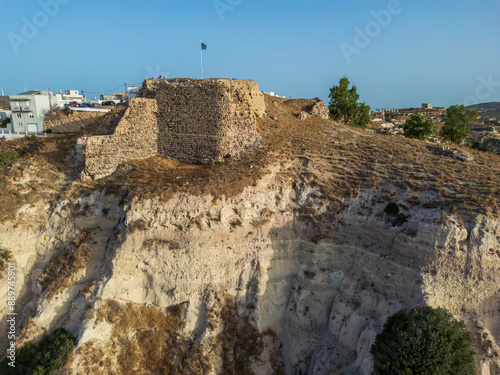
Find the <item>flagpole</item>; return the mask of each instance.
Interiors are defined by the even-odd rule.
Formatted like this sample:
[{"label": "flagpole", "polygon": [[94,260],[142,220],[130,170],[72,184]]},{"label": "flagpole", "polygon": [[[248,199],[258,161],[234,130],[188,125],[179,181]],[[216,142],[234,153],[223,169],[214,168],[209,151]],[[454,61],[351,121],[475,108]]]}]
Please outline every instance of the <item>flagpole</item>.
[{"label": "flagpole", "polygon": [[202,58],[203,49],[202,46],[202,42],[200,39],[200,48],[201,64],[201,79],[203,79],[203,67],[202,63],[203,65]]}]

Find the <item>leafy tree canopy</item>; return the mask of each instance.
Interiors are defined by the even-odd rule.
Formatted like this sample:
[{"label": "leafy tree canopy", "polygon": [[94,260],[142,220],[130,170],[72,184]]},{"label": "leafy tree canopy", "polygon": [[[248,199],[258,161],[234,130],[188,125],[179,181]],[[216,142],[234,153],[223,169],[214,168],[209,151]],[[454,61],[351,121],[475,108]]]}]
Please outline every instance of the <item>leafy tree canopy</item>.
[{"label": "leafy tree canopy", "polygon": [[410,119],[403,125],[404,136],[410,138],[415,138],[421,140],[425,140],[430,136],[437,133],[434,121],[430,120],[426,120],[422,114],[412,114]]},{"label": "leafy tree canopy", "polygon": [[27,374],[38,375],[48,375],[53,371],[65,365],[69,353],[73,348],[76,343],[76,338],[70,332],[63,328],[58,328],[37,343],[29,342],[20,348],[15,350],[15,367],[9,366],[10,359],[7,356],[0,364],[0,373],[7,375]]},{"label": "leafy tree canopy", "polygon": [[471,110],[467,111],[464,105],[451,105],[446,111],[445,123],[441,130],[440,134],[445,141],[450,141],[459,144],[468,136],[471,130],[473,120],[478,117],[478,112],[475,110]]},{"label": "leafy tree canopy", "polygon": [[374,359],[374,375],[475,375],[473,340],[471,334],[465,329],[465,324],[454,319],[448,311],[442,308],[422,307],[407,312],[401,311],[389,317],[381,333],[377,335],[376,339],[370,350]]},{"label": "leafy tree canopy", "polygon": [[350,84],[349,80],[345,77],[340,79],[338,86],[333,86],[330,90],[329,96],[331,99],[329,105],[330,116],[336,121],[340,121],[353,126],[365,127],[369,123],[370,119],[369,112],[371,108],[364,103],[358,103],[359,95],[357,92],[356,85],[349,88]]},{"label": "leafy tree canopy", "polygon": [[11,119],[10,118],[6,118],[2,120],[1,123],[1,127],[5,128],[7,125],[7,124],[11,123]]}]

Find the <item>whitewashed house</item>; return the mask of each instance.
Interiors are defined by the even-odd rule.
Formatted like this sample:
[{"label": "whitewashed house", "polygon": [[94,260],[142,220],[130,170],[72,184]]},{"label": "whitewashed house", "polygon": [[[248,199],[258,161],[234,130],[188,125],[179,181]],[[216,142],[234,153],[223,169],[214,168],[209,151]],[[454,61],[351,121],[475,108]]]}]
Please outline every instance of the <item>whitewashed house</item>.
[{"label": "whitewashed house", "polygon": [[11,122],[13,131],[23,133],[32,133],[43,132],[43,124],[45,115],[51,108],[52,95],[49,91],[34,90],[15,95],[9,96],[11,111]]}]

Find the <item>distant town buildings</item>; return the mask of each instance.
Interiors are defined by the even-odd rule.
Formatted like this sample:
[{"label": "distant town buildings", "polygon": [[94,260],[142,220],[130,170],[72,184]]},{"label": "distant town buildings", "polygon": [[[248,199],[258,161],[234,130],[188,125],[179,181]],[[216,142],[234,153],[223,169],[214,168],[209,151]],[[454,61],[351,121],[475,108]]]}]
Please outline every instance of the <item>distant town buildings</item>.
[{"label": "distant town buildings", "polygon": [[22,93],[18,95],[13,95],[9,96],[11,111],[11,116],[12,130],[16,132],[31,133],[43,132],[43,123],[45,114],[50,111],[51,107],[52,94],[48,91],[34,90]]},{"label": "distant town buildings", "polygon": [[265,94],[276,97],[282,98],[286,98],[286,96],[281,96],[274,93],[276,92],[262,92]]},{"label": "distant town buildings", "polygon": [[112,93],[110,94],[101,94],[100,96],[100,100],[103,101],[113,101],[116,103],[118,103],[124,100],[124,94],[122,93]]},{"label": "distant town buildings", "polygon": [[73,102],[81,103],[86,101],[85,95],[79,94],[79,90],[65,90],[64,95],[60,89],[59,93],[53,94],[53,98],[51,103],[53,107],[63,108],[65,105],[69,105],[72,101]]},{"label": "distant town buildings", "polygon": [[429,103],[422,103],[421,107],[413,108],[389,109],[378,109],[369,113],[375,120],[380,119],[389,121],[390,120],[393,124],[400,125],[406,122],[411,115],[419,114],[424,116],[427,119],[431,119],[437,123],[442,121],[442,117],[446,112],[445,108],[441,107],[434,107]]}]

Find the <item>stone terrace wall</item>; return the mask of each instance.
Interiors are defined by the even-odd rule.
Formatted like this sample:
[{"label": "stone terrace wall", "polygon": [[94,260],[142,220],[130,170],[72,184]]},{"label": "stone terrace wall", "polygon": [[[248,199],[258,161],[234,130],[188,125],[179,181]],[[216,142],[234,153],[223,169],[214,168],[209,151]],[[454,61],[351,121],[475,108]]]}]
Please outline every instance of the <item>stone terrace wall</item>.
[{"label": "stone terrace wall", "polygon": [[216,79],[197,80],[189,79],[150,79],[143,82],[142,96],[149,98],[156,98],[159,110],[158,116],[159,126],[159,155],[169,157],[182,161],[193,163],[211,163],[217,160],[221,160],[225,157],[236,157],[253,145],[257,143],[260,137],[257,131],[257,117],[261,116],[265,110],[264,98],[255,81],[244,80]]},{"label": "stone terrace wall", "polygon": [[79,141],[83,155],[84,170],[81,174],[81,179],[95,179],[104,177],[114,172],[117,166],[124,161],[145,158],[158,155],[158,140],[157,103],[155,99],[135,98],[130,100],[128,108],[116,128],[113,134],[87,137],[82,137]]}]

